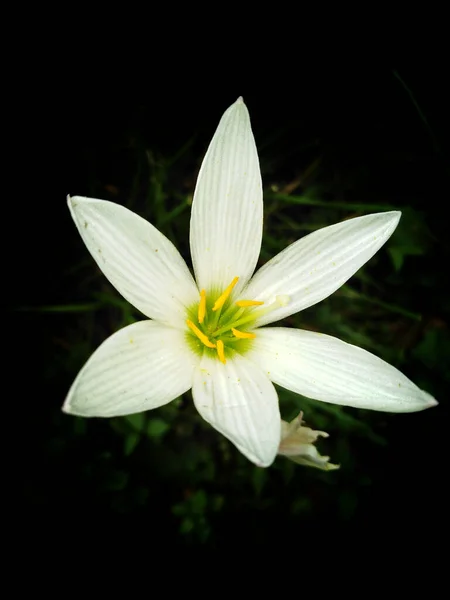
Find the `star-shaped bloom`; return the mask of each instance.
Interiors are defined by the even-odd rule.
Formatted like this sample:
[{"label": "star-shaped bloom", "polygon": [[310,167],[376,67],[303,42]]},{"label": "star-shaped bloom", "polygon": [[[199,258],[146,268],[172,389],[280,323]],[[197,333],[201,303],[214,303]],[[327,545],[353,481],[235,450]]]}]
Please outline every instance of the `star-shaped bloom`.
[{"label": "star-shaped bloom", "polygon": [[334,292],[374,255],[392,234],[399,220],[400,212],[387,212],[359,217],[315,231],[287,247],[254,274],[261,246],[263,218],[262,184],[259,163],[247,109],[241,98],[224,113],[201,166],[193,200],[190,227],[190,245],[195,279],[173,244],[150,223],[121,205],[102,200],[80,197],[68,198],[69,209],[81,236],[101,270],[123,297],[149,318],[123,328],[104,341],[80,371],[67,396],[63,409],[74,415],[109,417],[134,413],[160,407],[191,389],[195,406],[202,417],[227,438],[249,459],[260,466],[269,466],[275,458],[281,439],[281,423],[278,399],[274,383],[313,399],[349,406],[395,412],[417,411],[435,405],[436,401],[396,369],[369,352],[329,336],[304,330],[265,326],[314,305]]}]

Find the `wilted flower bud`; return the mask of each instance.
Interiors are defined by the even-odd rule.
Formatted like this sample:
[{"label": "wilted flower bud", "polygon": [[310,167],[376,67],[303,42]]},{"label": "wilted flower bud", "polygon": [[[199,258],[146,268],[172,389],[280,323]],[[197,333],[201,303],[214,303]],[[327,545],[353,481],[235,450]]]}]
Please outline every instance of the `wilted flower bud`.
[{"label": "wilted flower bud", "polygon": [[281,420],[281,438],[278,453],[287,457],[298,464],[314,467],[324,470],[331,470],[338,469],[339,465],[329,463],[329,457],[320,455],[314,444],[319,437],[328,437],[328,433],[321,431],[315,431],[308,427],[303,426],[302,422],[303,413],[301,412],[291,423]]}]

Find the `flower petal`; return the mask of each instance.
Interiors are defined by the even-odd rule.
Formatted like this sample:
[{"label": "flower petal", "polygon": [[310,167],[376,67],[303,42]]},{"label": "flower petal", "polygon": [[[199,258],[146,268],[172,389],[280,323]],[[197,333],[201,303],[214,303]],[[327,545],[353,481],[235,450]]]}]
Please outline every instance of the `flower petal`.
[{"label": "flower petal", "polygon": [[198,300],[198,290],[185,262],[173,244],[161,233],[147,221],[121,205],[107,201],[81,197],[68,197],[68,204],[75,223],[82,238],[101,270],[118,291],[132,304],[150,318],[178,327],[185,327],[186,307]]},{"label": "flower petal", "polygon": [[321,470],[330,471],[339,469],[341,466],[329,462],[330,457],[321,455],[315,446],[311,445],[305,445],[298,455],[286,457],[299,465],[317,468]]},{"label": "flower petal", "polygon": [[200,169],[192,206],[190,233],[191,252],[196,279],[200,289],[216,289],[221,291],[227,287],[234,277],[239,275],[240,279],[234,291],[235,296],[249,280],[256,266],[261,245],[263,214],[262,186],[258,156],[252,132],[247,108],[240,97],[224,114],[214,135]]},{"label": "flower petal", "polygon": [[141,321],[125,327],[108,338],[93,354],[79,373],[70,390],[63,407],[64,412],[87,417],[97,416],[108,417],[130,414],[149,410],[166,404],[191,388],[194,369],[199,359],[188,349],[184,332],[152,321]]},{"label": "flower petal", "polygon": [[425,409],[437,404],[430,394],[421,390],[403,374],[395,368],[369,352],[330,336],[305,330],[281,328],[265,328],[258,330],[258,336],[253,340],[250,358],[254,360],[268,375],[274,383],[307,397],[326,402],[360,408],[391,412],[412,412]]},{"label": "flower petal", "polygon": [[269,466],[275,458],[280,440],[281,424],[277,394],[273,385],[267,377],[257,366],[240,355],[236,354],[224,364],[215,359],[204,356],[199,367],[195,371],[193,387],[193,396],[195,405],[202,417],[227,438],[250,460],[259,466]]},{"label": "flower petal", "polygon": [[348,280],[364,263],[368,261],[387,240],[396,228],[401,215],[399,211],[393,211],[363,216],[352,219],[318,230],[293,243],[258,270],[243,293],[246,298],[272,303],[278,295],[289,296],[289,302],[258,319],[258,325],[268,324],[300,311],[315,304],[330,295]]}]

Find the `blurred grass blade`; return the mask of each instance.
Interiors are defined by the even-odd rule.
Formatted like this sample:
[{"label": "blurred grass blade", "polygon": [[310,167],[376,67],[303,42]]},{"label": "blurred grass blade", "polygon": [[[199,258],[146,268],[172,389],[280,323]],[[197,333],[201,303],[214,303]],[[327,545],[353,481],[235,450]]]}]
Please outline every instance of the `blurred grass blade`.
[{"label": "blurred grass blade", "polygon": [[403,307],[388,303],[380,300],[375,297],[368,296],[360,292],[356,291],[344,284],[338,291],[338,294],[348,298],[364,301],[378,306],[388,311],[400,314],[413,320],[420,321],[422,320],[422,315],[413,312],[403,308]]},{"label": "blurred grass blade", "polygon": [[312,206],[321,207],[341,209],[352,211],[363,211],[365,212],[369,210],[376,211],[386,211],[396,209],[392,205],[386,204],[354,203],[326,201],[306,196],[299,196],[280,193],[269,192],[265,194],[266,200],[277,200],[291,204]]},{"label": "blurred grass blade", "polygon": [[97,302],[93,303],[71,304],[53,305],[24,307],[20,307],[15,310],[23,312],[43,312],[66,313],[71,313],[88,312],[99,309],[102,305],[102,303]]}]

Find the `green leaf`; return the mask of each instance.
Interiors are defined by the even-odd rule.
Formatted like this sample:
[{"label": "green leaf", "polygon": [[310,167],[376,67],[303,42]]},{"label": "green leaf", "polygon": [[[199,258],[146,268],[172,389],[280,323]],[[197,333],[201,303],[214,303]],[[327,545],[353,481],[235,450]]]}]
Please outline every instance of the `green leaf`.
[{"label": "green leaf", "polygon": [[119,491],[123,489],[127,486],[128,480],[128,475],[126,472],[117,470],[109,474],[108,482],[107,480],[106,484],[106,488],[112,491]]},{"label": "green leaf", "polygon": [[388,251],[394,267],[397,272],[402,268],[405,257],[410,256],[417,256],[425,254],[430,244],[431,236],[426,224],[423,215],[419,212],[407,206],[402,212],[402,217],[398,227],[392,236],[389,242]]},{"label": "green leaf", "polygon": [[207,503],[207,498],[206,494],[204,490],[200,489],[195,492],[191,497],[190,500],[192,512],[196,514],[202,514],[206,511]]},{"label": "green leaf", "polygon": [[180,533],[182,534],[186,534],[190,533],[194,530],[195,524],[192,518],[188,517],[185,517],[182,521],[180,525]]},{"label": "green leaf", "polygon": [[145,414],[143,413],[135,413],[137,414],[133,414],[125,416],[124,419],[130,424],[133,429],[141,433],[144,429],[145,423]]},{"label": "green leaf", "polygon": [[129,434],[125,437],[124,444],[124,452],[125,456],[127,456],[131,455],[134,450],[139,442],[140,438],[139,434],[134,432]]},{"label": "green leaf", "polygon": [[87,420],[80,417],[75,417],[73,424],[73,428],[75,435],[81,436],[85,435],[87,431],[87,426],[86,421]]},{"label": "green leaf", "polygon": [[450,372],[448,368],[448,362],[445,358],[450,356],[450,340],[447,329],[443,327],[430,327],[424,334],[423,338],[413,351],[413,356],[421,362],[428,368],[434,371],[442,373],[445,379],[450,379]]},{"label": "green leaf", "polygon": [[252,471],[252,476],[251,478],[253,487],[256,495],[260,496],[265,485],[267,481],[267,473],[265,469],[255,467]]},{"label": "green leaf", "polygon": [[167,432],[170,427],[166,422],[161,419],[152,419],[148,422],[147,429],[147,435],[151,438],[160,438]]},{"label": "green leaf", "polygon": [[388,248],[388,253],[390,254],[391,258],[394,268],[397,272],[400,271],[401,267],[403,266],[404,260],[404,255],[401,249],[397,247],[390,247],[392,248]]}]

